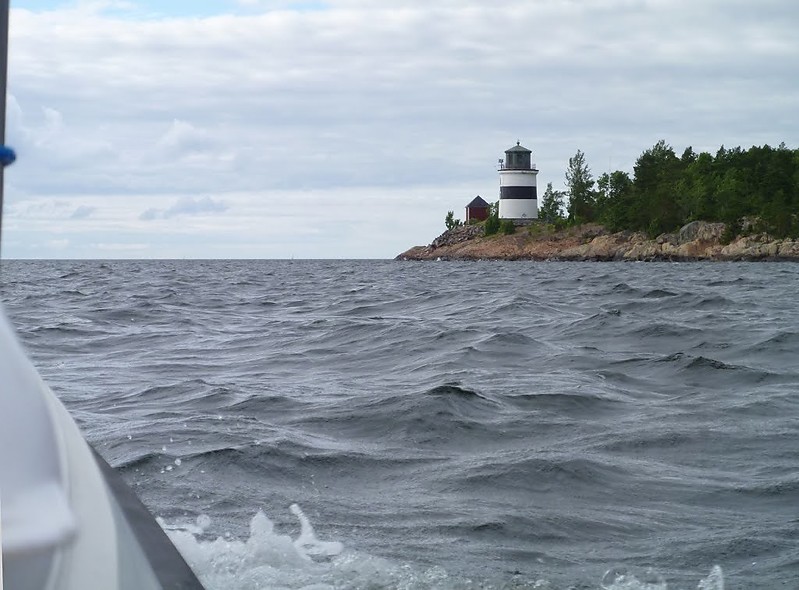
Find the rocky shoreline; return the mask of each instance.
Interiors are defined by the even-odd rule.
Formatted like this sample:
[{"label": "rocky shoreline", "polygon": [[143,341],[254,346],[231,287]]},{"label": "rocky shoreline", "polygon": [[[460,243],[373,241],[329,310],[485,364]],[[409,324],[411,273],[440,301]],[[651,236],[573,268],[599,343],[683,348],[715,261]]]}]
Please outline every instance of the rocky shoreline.
[{"label": "rocky shoreline", "polygon": [[601,226],[592,224],[555,231],[540,222],[517,228],[516,234],[484,236],[482,226],[476,225],[459,227],[446,231],[427,246],[416,246],[397,256],[397,260],[484,260],[593,261],[799,261],[799,240],[773,238],[767,234],[757,234],[738,237],[727,244],[721,243],[725,224],[696,221],[683,226],[677,233],[663,234],[652,240],[640,232],[624,232],[610,233]]}]

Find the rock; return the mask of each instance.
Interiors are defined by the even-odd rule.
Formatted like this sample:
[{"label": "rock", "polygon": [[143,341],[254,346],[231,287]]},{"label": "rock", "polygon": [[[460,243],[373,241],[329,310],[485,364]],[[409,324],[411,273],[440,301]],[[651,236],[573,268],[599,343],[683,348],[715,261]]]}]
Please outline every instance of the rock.
[{"label": "rock", "polygon": [[546,260],[593,261],[628,260],[641,261],[664,260],[682,261],[697,260],[799,260],[799,243],[795,240],[775,240],[765,234],[752,235],[739,238],[727,245],[721,245],[720,240],[725,227],[723,223],[698,222],[688,223],[675,234],[663,234],[651,240],[644,233],[627,231],[610,234],[599,225],[576,226],[557,232],[543,224],[509,235],[483,236],[483,225],[457,227],[444,233],[427,246],[417,246],[398,256],[397,259],[418,260],[445,259]]},{"label": "rock", "polygon": [[449,246],[475,238],[483,234],[483,227],[479,225],[467,225],[456,227],[446,231],[435,239],[430,245],[433,248],[438,248],[444,246]]},{"label": "rock", "polygon": [[651,241],[633,243],[631,247],[623,254],[623,260],[629,260],[642,261],[655,260],[660,253],[660,249],[656,243]]},{"label": "rock", "polygon": [[593,260],[617,260],[622,258],[622,250],[621,246],[627,243],[627,240],[622,236],[618,234],[601,235],[592,239],[585,250],[584,256]]},{"label": "rock", "polygon": [[679,230],[678,235],[679,244],[698,240],[705,241],[719,241],[726,225],[722,223],[713,223],[702,221],[695,221],[685,225]]},{"label": "rock", "polygon": [[686,260],[697,260],[704,259],[712,255],[710,253],[715,246],[715,244],[709,244],[705,241],[698,240],[680,244],[676,247],[673,255],[675,259]]},{"label": "rock", "polygon": [[799,242],[792,240],[787,239],[779,244],[778,251],[778,256],[782,258],[799,258]]},{"label": "rock", "polygon": [[429,259],[432,251],[431,247],[425,246],[416,246],[411,248],[407,251],[400,255],[395,258],[398,260],[422,260]]},{"label": "rock", "polygon": [[673,233],[667,234],[662,234],[657,237],[655,241],[659,244],[668,244],[676,246],[680,243],[679,236]]},{"label": "rock", "polygon": [[721,248],[720,254],[726,258],[736,260],[753,260],[771,257],[775,257],[779,250],[779,243],[775,242],[763,242],[764,236],[744,236]]}]

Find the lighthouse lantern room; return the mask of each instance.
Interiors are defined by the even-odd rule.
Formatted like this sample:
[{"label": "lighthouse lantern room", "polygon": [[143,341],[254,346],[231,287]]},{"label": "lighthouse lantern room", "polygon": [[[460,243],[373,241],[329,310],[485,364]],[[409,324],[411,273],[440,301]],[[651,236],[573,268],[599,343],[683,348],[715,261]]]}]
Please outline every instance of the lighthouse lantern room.
[{"label": "lighthouse lantern room", "polygon": [[499,218],[504,219],[537,219],[537,190],[536,179],[538,171],[531,161],[531,150],[524,147],[517,141],[516,145],[505,151],[505,159],[500,161],[499,169],[500,183]]}]

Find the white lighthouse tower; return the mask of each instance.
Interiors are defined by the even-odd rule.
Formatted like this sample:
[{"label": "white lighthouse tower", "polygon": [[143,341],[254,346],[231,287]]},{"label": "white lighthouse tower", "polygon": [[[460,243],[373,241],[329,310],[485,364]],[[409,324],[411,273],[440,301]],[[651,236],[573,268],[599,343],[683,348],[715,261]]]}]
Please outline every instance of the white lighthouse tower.
[{"label": "white lighthouse tower", "polygon": [[536,178],[538,173],[535,164],[531,162],[532,151],[520,145],[518,141],[516,145],[505,151],[505,159],[500,161],[499,171],[500,177],[500,197],[498,214],[500,219],[534,219],[538,218],[537,191]]}]

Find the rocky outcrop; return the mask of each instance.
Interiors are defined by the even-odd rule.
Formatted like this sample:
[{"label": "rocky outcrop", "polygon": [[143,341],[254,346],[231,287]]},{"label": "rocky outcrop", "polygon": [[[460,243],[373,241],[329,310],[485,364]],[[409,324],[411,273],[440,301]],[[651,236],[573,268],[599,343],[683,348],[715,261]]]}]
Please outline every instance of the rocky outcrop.
[{"label": "rocky outcrop", "polygon": [[652,240],[641,232],[624,232],[610,233],[600,226],[591,224],[558,232],[548,231],[545,225],[539,223],[517,229],[517,234],[483,237],[482,226],[463,226],[449,230],[437,238],[428,246],[417,246],[399,255],[396,259],[411,260],[453,259],[542,260],[601,261],[626,260],[633,261],[758,260],[799,260],[799,241],[787,239],[774,239],[765,233],[740,237],[728,244],[721,243],[725,224],[696,221],[683,226],[677,233],[663,234]]},{"label": "rocky outcrop", "polygon": [[444,246],[450,246],[479,237],[483,234],[483,227],[479,225],[467,225],[456,227],[445,232],[434,240],[430,246],[435,249]]},{"label": "rocky outcrop", "polygon": [[695,221],[687,224],[680,229],[677,235],[678,242],[683,244],[694,241],[714,242],[718,242],[721,238],[725,228],[725,223],[712,223],[700,221]]}]

